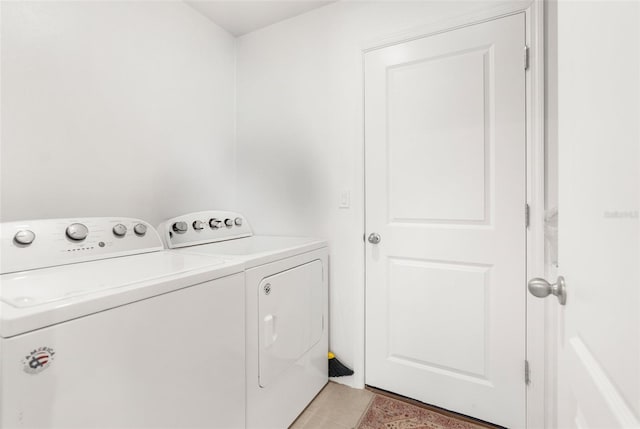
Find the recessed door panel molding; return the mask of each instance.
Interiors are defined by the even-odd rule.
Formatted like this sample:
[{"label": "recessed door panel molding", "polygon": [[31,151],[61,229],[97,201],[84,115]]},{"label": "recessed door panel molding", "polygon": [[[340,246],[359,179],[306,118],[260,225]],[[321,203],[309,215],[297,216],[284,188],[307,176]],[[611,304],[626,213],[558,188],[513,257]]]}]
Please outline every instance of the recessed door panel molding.
[{"label": "recessed door panel molding", "polygon": [[[570,358],[576,363],[568,369],[572,372],[568,374],[574,381],[573,391],[578,408],[576,414],[583,416],[575,421],[592,422],[584,427],[593,426],[594,421],[600,427],[606,426],[617,420],[625,423],[623,427],[638,427],[639,420],[632,409],[627,403],[623,393],[618,387],[614,385],[610,377],[587,346],[583,339],[578,334],[569,341],[569,348]],[[580,404],[587,404],[591,405],[580,410]]]},{"label": "recessed door panel molding", "polygon": [[[487,224],[489,219],[491,171],[490,160],[492,112],[491,98],[492,64],[492,46],[482,47],[419,61],[389,66],[387,70],[387,139],[388,179],[390,222]],[[417,186],[421,191],[421,198],[415,198],[413,193]]]},{"label": "recessed door panel molding", "polygon": [[523,61],[525,42],[525,17],[522,13],[371,51],[365,54],[365,148],[366,234],[377,233],[380,239],[366,243],[366,383],[380,388],[507,427],[525,427],[526,384],[524,380],[526,277],[526,158],[525,71]]},{"label": "recessed door panel molding", "polygon": [[[487,380],[488,341],[487,308],[488,304],[490,267],[482,266],[389,258],[388,305],[388,328],[389,335],[388,356],[397,361],[406,361],[413,365],[421,365],[427,370],[435,368]],[[420,306],[420,311],[407,311],[411,306]],[[413,330],[407,331],[406,326],[413,326]],[[455,337],[458,341],[448,341]],[[416,341],[416,335],[421,339]]]}]

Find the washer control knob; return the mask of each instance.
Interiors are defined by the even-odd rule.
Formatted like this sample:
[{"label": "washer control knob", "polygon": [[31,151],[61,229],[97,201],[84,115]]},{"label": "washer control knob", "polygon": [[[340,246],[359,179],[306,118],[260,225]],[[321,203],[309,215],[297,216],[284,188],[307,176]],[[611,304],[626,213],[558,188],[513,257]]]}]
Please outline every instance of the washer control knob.
[{"label": "washer control knob", "polygon": [[201,220],[197,220],[192,223],[192,225],[194,230],[200,230],[204,229],[204,222],[200,221]]},{"label": "washer control knob", "polygon": [[213,218],[209,220],[209,225],[212,229],[216,229],[220,228],[221,224],[221,222],[219,219]]},{"label": "washer control knob", "polygon": [[135,234],[139,236],[143,236],[145,235],[147,231],[147,227],[145,224],[139,223],[134,226],[134,230]]},{"label": "washer control knob", "polygon": [[236,217],[234,221],[235,225],[240,226],[242,225],[243,221],[241,217]]},{"label": "washer control knob", "polygon": [[127,229],[125,225],[121,224],[118,224],[114,226],[112,230],[114,235],[121,237],[125,236]]},{"label": "washer control knob", "polygon": [[67,227],[66,232],[67,237],[72,240],[77,241],[81,241],[85,239],[88,235],[89,230],[84,224],[78,223],[73,223]]},{"label": "washer control knob", "polygon": [[173,231],[177,233],[182,234],[186,232],[188,228],[188,226],[186,222],[180,221],[179,222],[175,222],[172,227]]},{"label": "washer control knob", "polygon": [[231,219],[226,219],[225,218],[224,223],[227,227],[232,227],[233,225],[233,220]]},{"label": "washer control knob", "polygon": [[35,233],[30,230],[20,230],[15,234],[14,239],[15,242],[22,245],[30,245],[35,239]]}]

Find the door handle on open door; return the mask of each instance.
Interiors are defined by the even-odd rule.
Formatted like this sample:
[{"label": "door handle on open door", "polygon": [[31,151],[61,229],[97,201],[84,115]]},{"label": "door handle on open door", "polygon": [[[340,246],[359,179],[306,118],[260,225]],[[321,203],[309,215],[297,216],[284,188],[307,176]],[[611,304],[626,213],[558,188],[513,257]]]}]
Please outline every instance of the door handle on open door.
[{"label": "door handle on open door", "polygon": [[373,244],[378,244],[381,240],[381,236],[377,233],[371,233],[368,237],[368,241]]},{"label": "door handle on open door", "polygon": [[528,283],[528,289],[531,294],[539,298],[543,298],[551,294],[557,296],[558,300],[561,305],[565,305],[567,297],[565,281],[564,277],[559,276],[555,284],[550,284],[547,280],[540,278],[533,278]]}]

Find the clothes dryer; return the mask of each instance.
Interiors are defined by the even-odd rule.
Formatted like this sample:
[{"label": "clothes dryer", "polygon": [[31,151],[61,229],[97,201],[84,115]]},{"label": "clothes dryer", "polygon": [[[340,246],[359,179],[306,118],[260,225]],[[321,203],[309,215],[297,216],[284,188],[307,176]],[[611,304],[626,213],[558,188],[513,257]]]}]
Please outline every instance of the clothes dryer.
[{"label": "clothes dryer", "polygon": [[158,227],[167,247],[179,253],[204,255],[245,263],[246,327],[246,349],[247,429],[283,429],[290,425],[328,381],[327,349],[328,345],[327,303],[328,297],[328,250],[326,241],[310,238],[254,235],[247,220],[241,214],[225,211],[206,211],[184,215],[170,219]]}]

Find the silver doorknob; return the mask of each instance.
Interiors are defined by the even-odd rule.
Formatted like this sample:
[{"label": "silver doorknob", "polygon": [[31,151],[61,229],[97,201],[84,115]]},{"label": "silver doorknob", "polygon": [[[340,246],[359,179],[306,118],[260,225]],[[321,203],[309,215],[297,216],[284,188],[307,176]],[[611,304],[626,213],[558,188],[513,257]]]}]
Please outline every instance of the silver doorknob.
[{"label": "silver doorknob", "polygon": [[528,289],[531,294],[537,297],[542,298],[546,297],[549,295],[553,295],[557,297],[560,304],[565,306],[567,297],[565,281],[564,277],[559,276],[555,284],[550,284],[547,280],[540,278],[533,278],[528,283]]},{"label": "silver doorknob", "polygon": [[368,241],[373,244],[378,244],[381,240],[381,236],[377,233],[371,233],[368,237]]}]

